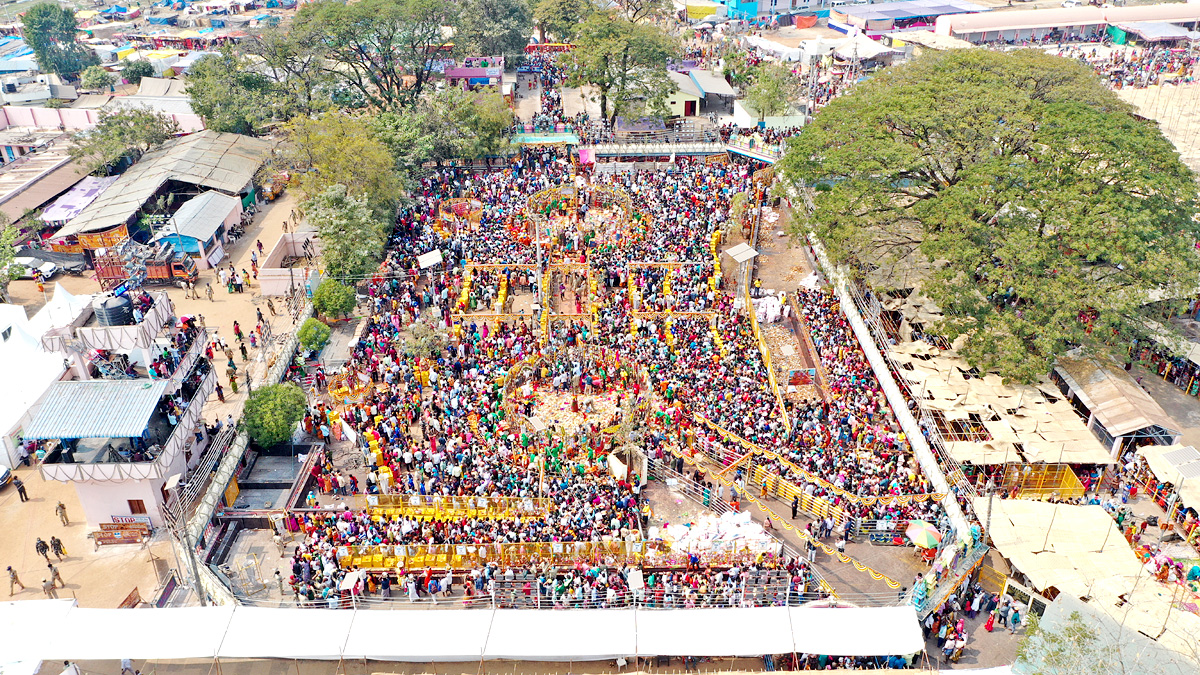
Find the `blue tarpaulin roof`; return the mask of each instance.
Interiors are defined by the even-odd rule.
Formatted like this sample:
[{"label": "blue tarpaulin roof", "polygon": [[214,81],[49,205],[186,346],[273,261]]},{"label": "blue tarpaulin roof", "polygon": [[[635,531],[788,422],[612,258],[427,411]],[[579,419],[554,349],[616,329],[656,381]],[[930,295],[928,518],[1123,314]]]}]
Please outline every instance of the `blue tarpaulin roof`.
[{"label": "blue tarpaulin roof", "polygon": [[129,13],[126,7],[115,5],[107,9],[101,11],[102,14],[110,15],[123,14]]},{"label": "blue tarpaulin roof", "polygon": [[144,432],[151,417],[168,384],[168,380],[93,380],[55,383],[47,393],[38,413],[22,435],[27,440],[90,438],[113,438],[138,437]]}]

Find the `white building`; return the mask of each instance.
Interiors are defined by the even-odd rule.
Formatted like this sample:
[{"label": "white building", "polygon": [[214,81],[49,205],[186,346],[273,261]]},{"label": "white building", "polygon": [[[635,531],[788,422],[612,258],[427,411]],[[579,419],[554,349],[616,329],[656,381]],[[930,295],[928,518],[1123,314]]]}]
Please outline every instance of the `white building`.
[{"label": "white building", "polygon": [[[199,461],[202,447],[207,441],[201,417],[203,407],[216,385],[216,373],[202,353],[208,337],[201,328],[166,379],[99,379],[50,383],[20,423],[19,440],[31,445],[43,479],[74,483],[89,525],[112,521],[113,517],[146,516],[154,526],[162,525],[161,505],[165,502],[164,483],[170,475],[184,473]],[[171,328],[176,322],[168,296],[158,292],[139,322],[129,325],[104,326],[94,323],[91,304],[81,308],[73,319],[44,333],[40,345],[54,355],[61,369],[72,360],[86,378],[91,367],[120,376],[121,369],[110,366],[114,355],[119,354],[122,365],[144,366],[169,344]],[[182,410],[176,415],[171,404]]]}]

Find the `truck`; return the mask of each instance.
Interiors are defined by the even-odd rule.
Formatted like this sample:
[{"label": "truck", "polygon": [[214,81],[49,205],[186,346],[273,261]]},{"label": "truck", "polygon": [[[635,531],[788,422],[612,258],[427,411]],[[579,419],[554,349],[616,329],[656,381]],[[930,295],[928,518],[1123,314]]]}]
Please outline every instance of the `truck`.
[{"label": "truck", "polygon": [[195,283],[198,278],[198,269],[191,257],[184,253],[176,252],[170,242],[159,242],[149,245],[139,244],[128,238],[116,246],[93,251],[93,262],[97,280],[106,291],[127,283],[131,286],[172,284],[182,288],[188,283]]}]

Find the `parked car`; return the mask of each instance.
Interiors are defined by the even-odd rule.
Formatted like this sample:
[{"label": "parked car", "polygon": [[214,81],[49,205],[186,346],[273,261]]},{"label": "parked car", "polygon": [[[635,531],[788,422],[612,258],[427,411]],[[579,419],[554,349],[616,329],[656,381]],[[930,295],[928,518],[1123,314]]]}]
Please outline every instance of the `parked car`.
[{"label": "parked car", "polygon": [[36,272],[40,272],[43,279],[49,279],[58,272],[58,267],[53,263],[32,257],[18,257],[14,259],[13,265],[20,268],[20,278],[25,279],[30,279],[34,278]]},{"label": "parked car", "polygon": [[13,475],[12,471],[8,467],[0,466],[0,489],[6,486],[12,481]]},{"label": "parked car", "polygon": [[1082,2],[1079,0],[1064,0],[1061,4],[1062,7],[1067,8],[1072,8],[1081,6]]}]

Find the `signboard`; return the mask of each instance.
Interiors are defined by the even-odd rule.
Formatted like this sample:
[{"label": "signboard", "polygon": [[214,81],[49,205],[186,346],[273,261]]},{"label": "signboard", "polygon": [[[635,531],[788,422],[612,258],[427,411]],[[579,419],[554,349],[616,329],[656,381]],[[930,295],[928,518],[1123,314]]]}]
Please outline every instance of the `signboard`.
[{"label": "signboard", "polygon": [[219,241],[214,249],[207,258],[210,267],[215,267],[225,258],[226,254],[221,243]]},{"label": "signboard", "polygon": [[[145,515],[113,515],[111,518],[112,523],[122,524],[141,523],[145,525],[149,528],[152,524],[150,517]],[[101,524],[101,528],[104,529],[104,524]]]},{"label": "signboard", "polygon": [[417,260],[421,269],[426,269],[442,262],[443,258],[442,253],[440,249],[436,249],[432,251],[418,256]]},{"label": "signboard", "polygon": [[142,601],[137,586],[132,591],[118,606],[118,608],[136,608]]},{"label": "signboard", "polygon": [[485,71],[487,77],[492,78],[501,76],[501,69],[498,67],[488,67]]},{"label": "signboard", "polygon": [[132,544],[141,543],[146,535],[145,530],[104,530],[93,533],[93,539],[97,545],[122,544]]},{"label": "signboard", "polygon": [[232,476],[230,482],[225,491],[225,501],[227,506],[231,508],[235,507],[236,500],[240,493],[240,488],[236,476]]},{"label": "signboard", "polygon": [[150,526],[142,523],[100,523],[100,530],[103,532],[120,532],[124,531],[133,532],[140,532],[144,536],[148,536],[150,532]]}]

